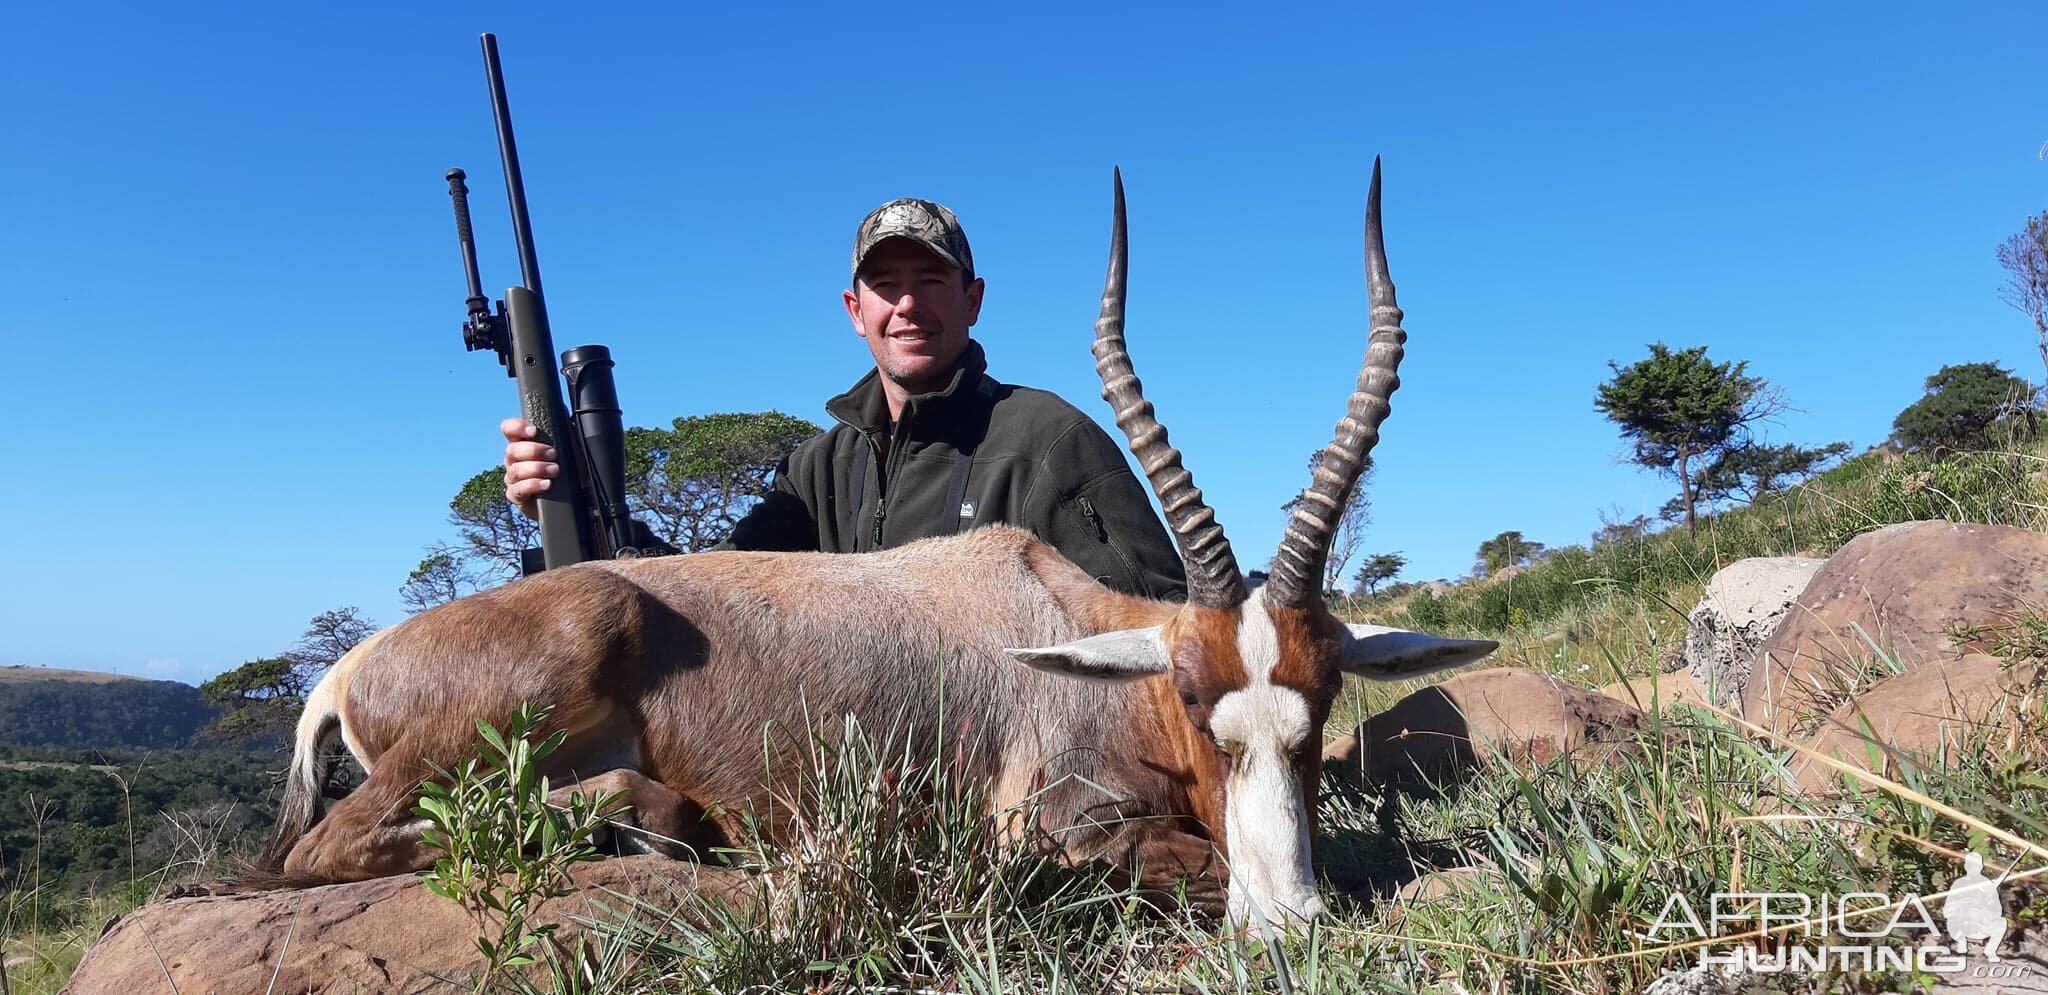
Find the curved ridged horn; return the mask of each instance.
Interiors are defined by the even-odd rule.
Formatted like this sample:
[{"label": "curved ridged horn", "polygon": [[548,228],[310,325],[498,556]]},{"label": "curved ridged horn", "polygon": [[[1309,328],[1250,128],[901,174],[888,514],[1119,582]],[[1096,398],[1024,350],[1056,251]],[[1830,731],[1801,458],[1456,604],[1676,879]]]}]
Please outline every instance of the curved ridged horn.
[{"label": "curved ridged horn", "polygon": [[1168,443],[1166,430],[1154,417],[1154,406],[1146,400],[1128,354],[1123,333],[1127,271],[1125,198],[1119,169],[1114,174],[1114,216],[1110,258],[1093,349],[1103,386],[1102,397],[1112,406],[1116,423],[1129,440],[1129,447],[1159,499],[1168,524],[1181,551],[1187,575],[1189,602],[1200,607],[1232,608],[1247,599],[1246,587],[1222,528],[1183,464],[1181,454]]},{"label": "curved ridged horn", "polygon": [[1340,420],[1285,531],[1264,591],[1268,603],[1291,607],[1305,607],[1321,602],[1323,577],[1333,533],[1371,451],[1379,438],[1379,427],[1390,410],[1389,398],[1399,385],[1397,371],[1406,337],[1384,253],[1380,217],[1380,162],[1376,156],[1368,197],[1365,225],[1365,263],[1371,311],[1371,330],[1364,362],[1344,417]]}]

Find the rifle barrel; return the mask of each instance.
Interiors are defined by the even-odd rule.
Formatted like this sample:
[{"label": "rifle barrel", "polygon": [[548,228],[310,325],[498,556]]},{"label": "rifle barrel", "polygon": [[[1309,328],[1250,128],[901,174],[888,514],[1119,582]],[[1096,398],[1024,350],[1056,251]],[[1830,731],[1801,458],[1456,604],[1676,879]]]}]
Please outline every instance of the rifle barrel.
[{"label": "rifle barrel", "polygon": [[510,207],[516,245],[524,284],[545,306],[545,301],[527,206],[506,91],[495,36],[485,32],[482,36],[482,45]]}]

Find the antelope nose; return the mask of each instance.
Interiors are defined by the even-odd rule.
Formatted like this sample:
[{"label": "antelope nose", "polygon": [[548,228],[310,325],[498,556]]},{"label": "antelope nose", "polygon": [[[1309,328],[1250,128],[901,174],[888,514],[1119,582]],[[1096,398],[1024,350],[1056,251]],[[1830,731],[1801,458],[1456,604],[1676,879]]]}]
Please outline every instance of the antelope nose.
[{"label": "antelope nose", "polygon": [[1252,903],[1230,902],[1229,915],[1232,925],[1249,932],[1258,932],[1261,919],[1267,928],[1290,932],[1302,929],[1310,922],[1321,917],[1326,909],[1319,896],[1312,892],[1292,899],[1268,899],[1257,902],[1257,915],[1252,912]]}]

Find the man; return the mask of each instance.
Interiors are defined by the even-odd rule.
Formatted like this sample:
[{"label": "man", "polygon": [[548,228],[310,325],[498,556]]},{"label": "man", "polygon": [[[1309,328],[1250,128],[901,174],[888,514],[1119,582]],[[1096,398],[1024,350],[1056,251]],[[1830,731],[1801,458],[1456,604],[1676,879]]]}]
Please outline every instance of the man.
[{"label": "man", "polygon": [[[1110,587],[1135,594],[1176,599],[1186,596],[1182,563],[1118,445],[1077,409],[1050,392],[1000,383],[986,375],[984,350],[968,336],[981,308],[985,283],[976,275],[966,235],[951,210],[930,201],[899,198],[872,211],[858,227],[852,260],[852,286],[841,294],[849,320],[872,354],[876,369],[825,406],[838,424],[799,445],[778,470],[772,489],[737,525],[723,549],[866,552],[1000,521],[1028,529]],[[558,471],[551,450],[533,441],[532,425],[514,418],[504,422],[506,497],[529,516]]]}]

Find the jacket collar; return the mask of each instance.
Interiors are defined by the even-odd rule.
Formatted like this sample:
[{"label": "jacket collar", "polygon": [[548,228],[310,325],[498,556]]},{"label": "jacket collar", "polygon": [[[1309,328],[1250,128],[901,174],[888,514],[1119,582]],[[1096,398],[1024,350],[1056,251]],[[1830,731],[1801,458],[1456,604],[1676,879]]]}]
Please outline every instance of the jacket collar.
[{"label": "jacket collar", "polygon": [[[825,405],[827,413],[839,421],[864,433],[871,433],[885,427],[888,421],[886,398],[881,388],[879,370],[872,370],[847,391],[829,400]],[[970,339],[945,386],[937,391],[910,396],[905,403],[903,421],[909,422],[920,413],[976,393],[984,378],[987,364],[981,343]]]}]

